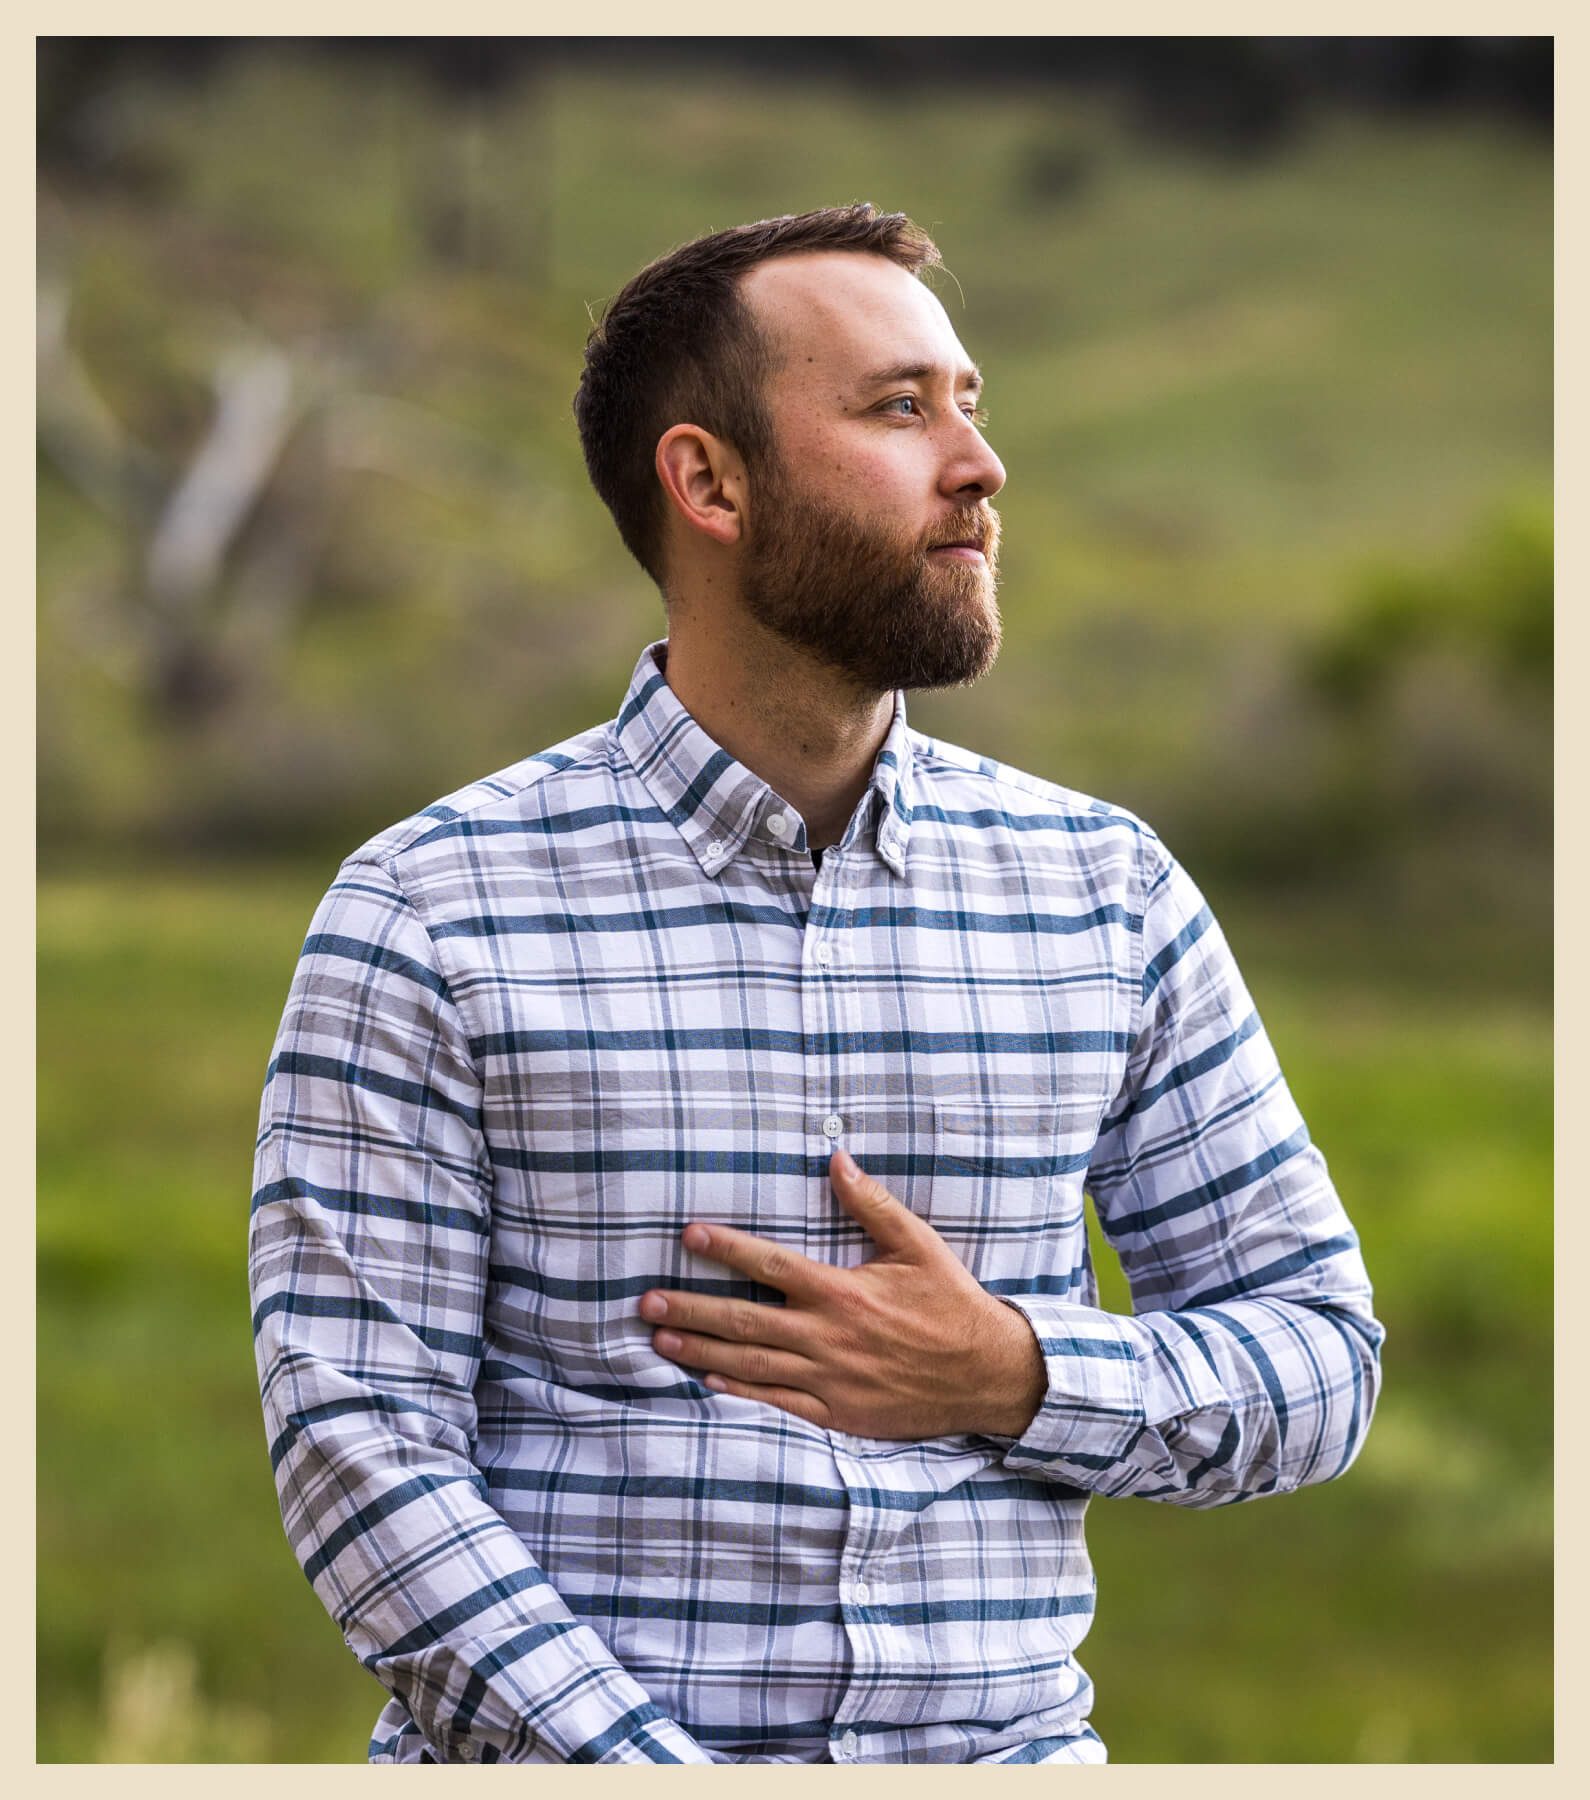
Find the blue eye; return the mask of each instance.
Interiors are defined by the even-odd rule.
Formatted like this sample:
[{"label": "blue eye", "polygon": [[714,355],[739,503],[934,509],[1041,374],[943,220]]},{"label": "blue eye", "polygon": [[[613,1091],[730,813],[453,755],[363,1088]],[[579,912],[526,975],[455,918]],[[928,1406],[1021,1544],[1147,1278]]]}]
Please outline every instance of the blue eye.
[{"label": "blue eye", "polygon": [[904,406],[919,410],[914,396],[905,395],[896,397],[885,403],[886,408]]}]

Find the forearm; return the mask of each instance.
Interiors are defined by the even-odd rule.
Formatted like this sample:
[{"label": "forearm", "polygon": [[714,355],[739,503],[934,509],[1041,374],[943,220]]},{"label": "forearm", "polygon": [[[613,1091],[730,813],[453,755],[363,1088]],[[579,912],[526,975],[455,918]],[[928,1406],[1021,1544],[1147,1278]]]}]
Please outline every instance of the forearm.
[{"label": "forearm", "polygon": [[[487,1502],[484,1479],[470,1458],[465,1398],[445,1378],[438,1359],[342,1261],[333,1225],[311,1199],[279,1180],[256,1215],[253,1263],[261,1389],[284,1525],[295,1555],[356,1656],[407,1708],[440,1761],[709,1762],[714,1760],[656,1708],[591,1629],[575,1619],[521,1541]],[[347,1325],[357,1320],[359,1357],[347,1356]]]},{"label": "forearm", "polygon": [[1043,1406],[1006,1460],[1089,1490],[1211,1506],[1329,1479],[1345,1470],[1363,1443],[1378,1387],[1380,1330],[1355,1232],[1291,1096],[1224,940],[1192,882],[1160,849],[1145,864],[1142,994],[1125,1081],[1109,1107],[1088,1168],[1087,1189],[1132,1290],[1133,1317],[1117,1316],[1087,1305],[1005,1295],[1029,1319],[1043,1346],[1048,1384]]},{"label": "forearm", "polygon": [[1337,1305],[1266,1296],[1127,1317],[1076,1304],[1014,1298],[1010,1302],[1028,1317],[1044,1351],[1049,1389],[1031,1425],[1007,1452],[1005,1462],[1102,1495],[1131,1495],[1191,1506],[1214,1506],[1327,1480],[1345,1471],[1363,1442],[1377,1392],[1379,1327],[1361,1302]]},{"label": "forearm", "polygon": [[285,1424],[278,1439],[277,1484],[288,1538],[314,1588],[363,1665],[404,1703],[439,1760],[707,1763],[714,1760],[660,1711],[590,1629],[575,1619],[519,1539],[485,1501],[480,1474],[452,1442],[451,1429],[420,1412],[391,1413],[392,1402],[322,1364],[284,1356],[266,1390],[268,1419],[281,1418],[278,1396],[290,1392],[299,1425]]}]

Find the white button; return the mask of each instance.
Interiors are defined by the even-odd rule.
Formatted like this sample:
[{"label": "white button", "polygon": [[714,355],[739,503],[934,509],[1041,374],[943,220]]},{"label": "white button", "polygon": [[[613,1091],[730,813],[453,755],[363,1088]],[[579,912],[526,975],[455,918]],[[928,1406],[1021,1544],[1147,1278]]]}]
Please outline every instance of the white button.
[{"label": "white button", "polygon": [[869,1598],[869,1589],[866,1583],[856,1583],[853,1588],[853,1600],[858,1605],[867,1605]]},{"label": "white button", "polygon": [[820,943],[815,950],[815,958],[819,965],[826,967],[832,963],[833,957],[833,951],[827,943]]},{"label": "white button", "polygon": [[769,832],[774,838],[783,839],[790,827],[790,822],[787,815],[781,812],[776,812],[769,815],[766,820],[766,825]]},{"label": "white button", "polygon": [[707,858],[714,860],[720,858],[724,853],[724,844],[719,840],[711,840],[706,849]]},{"label": "white button", "polygon": [[822,1131],[829,1139],[835,1139],[843,1133],[844,1123],[840,1116],[831,1114],[824,1119],[822,1125]]},{"label": "white button", "polygon": [[859,1740],[853,1731],[847,1730],[841,1740],[841,1748],[844,1754],[851,1757],[856,1756]]}]

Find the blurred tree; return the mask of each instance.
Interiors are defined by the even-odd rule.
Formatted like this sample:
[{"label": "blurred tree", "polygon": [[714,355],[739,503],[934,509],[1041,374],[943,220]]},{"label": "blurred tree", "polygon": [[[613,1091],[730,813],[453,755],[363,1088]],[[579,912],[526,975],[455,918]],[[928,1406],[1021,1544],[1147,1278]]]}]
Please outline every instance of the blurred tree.
[{"label": "blurred tree", "polygon": [[1424,929],[1505,917],[1512,941],[1550,947],[1553,531],[1550,504],[1523,499],[1488,516],[1457,552],[1440,561],[1384,560],[1369,565],[1351,582],[1330,625],[1296,647],[1263,692],[1232,712],[1226,745],[1210,760],[1221,770],[1197,823],[1206,865],[1236,880],[1284,885],[1300,896],[1355,892],[1384,926],[1398,910]]},{"label": "blurred tree", "polygon": [[80,642],[103,666],[131,678],[157,726],[178,731],[207,724],[247,687],[272,673],[316,594],[318,567],[335,513],[337,478],[372,470],[435,492],[464,488],[488,501],[509,493],[511,478],[476,435],[409,402],[386,398],[366,388],[375,335],[286,349],[243,336],[223,341],[209,368],[214,409],[201,439],[181,457],[163,455],[137,440],[122,424],[73,350],[68,333],[70,290],[61,279],[43,281],[38,302],[38,434],[40,447],[75,489],[122,527],[131,563],[114,603],[98,608]]},{"label": "blurred tree", "polygon": [[[73,485],[128,532],[137,563],[115,617],[98,621],[112,642],[129,640],[136,651],[130,665],[155,714],[172,725],[206,718],[231,696],[238,676],[227,653],[230,641],[244,635],[267,646],[284,632],[305,591],[299,555],[284,567],[273,540],[258,548],[246,574],[270,568],[287,580],[229,582],[240,537],[281,464],[284,448],[306,407],[290,357],[269,345],[233,346],[217,358],[212,373],[214,413],[207,433],[185,464],[175,466],[132,436],[101,395],[68,340],[70,290],[62,280],[45,280],[38,302],[38,430],[40,446]],[[305,546],[314,539],[294,510],[286,541]]]},{"label": "blurred tree", "polygon": [[1550,508],[1528,504],[1511,507],[1483,528],[1459,558],[1438,567],[1388,565],[1368,572],[1347,612],[1304,655],[1310,685],[1342,719],[1363,723],[1401,672],[1422,653],[1448,646],[1477,659],[1496,675],[1518,683],[1528,703],[1549,706],[1553,657],[1553,535]]}]

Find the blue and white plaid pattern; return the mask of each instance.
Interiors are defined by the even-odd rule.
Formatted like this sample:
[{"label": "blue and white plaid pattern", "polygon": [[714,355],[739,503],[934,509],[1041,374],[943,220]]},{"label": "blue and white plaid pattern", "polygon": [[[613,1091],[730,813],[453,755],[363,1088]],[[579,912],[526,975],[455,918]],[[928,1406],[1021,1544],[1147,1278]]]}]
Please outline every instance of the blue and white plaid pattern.
[{"label": "blue and white plaid pattern", "polygon": [[[617,719],[475,785],[373,840],[346,862],[312,922],[263,1095],[251,1237],[254,1332],[273,1463],[289,1541],[353,1650],[393,1693],[370,1746],[374,1762],[1102,1761],[1077,1648],[1095,1604],[1082,1515],[1094,1492],[1209,1506],[1331,1478],[1351,1462],[1371,1418],[1380,1337],[1355,1236],[1293,1103],[1218,928],[1188,877],[1133,816],[893,725],[850,829],[815,871],[800,819],[684,712],[649,648]],[[723,1221],[844,1266],[870,1253],[825,1178],[835,1139],[938,1230],[983,1284],[1029,1318],[1046,1352],[1049,1395],[1020,1441],[965,1434],[916,1444],[853,1438],[708,1389],[655,1352],[635,1304],[654,1285],[778,1299],[681,1247],[688,1221]],[[1136,1317],[1100,1312],[1083,1229],[1086,1187],[1131,1280]]]}]

